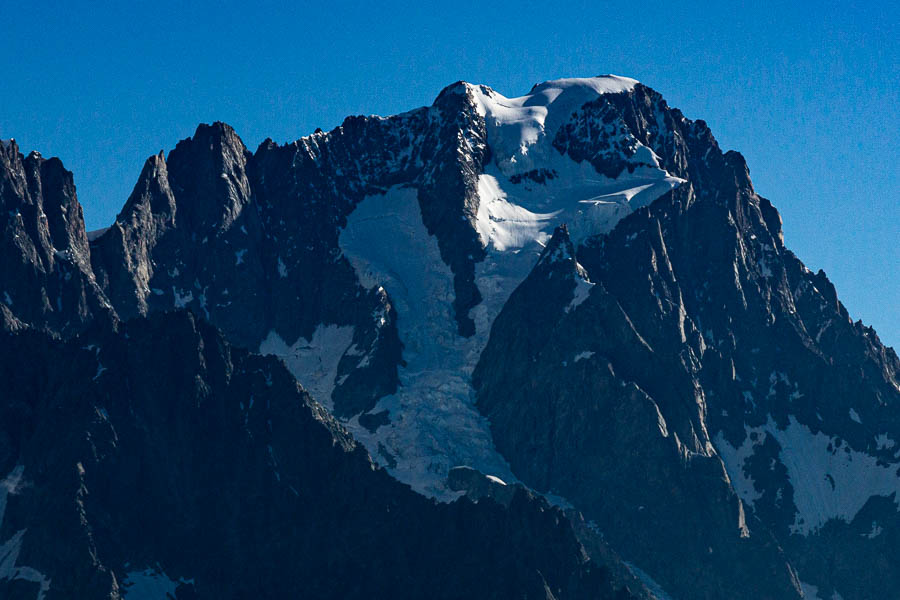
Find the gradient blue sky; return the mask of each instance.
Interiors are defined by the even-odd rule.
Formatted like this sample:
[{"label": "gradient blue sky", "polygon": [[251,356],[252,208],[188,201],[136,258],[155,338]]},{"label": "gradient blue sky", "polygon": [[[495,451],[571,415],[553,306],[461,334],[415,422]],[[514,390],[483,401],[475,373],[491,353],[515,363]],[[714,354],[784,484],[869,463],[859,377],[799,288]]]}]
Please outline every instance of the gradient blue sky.
[{"label": "gradient blue sky", "polygon": [[705,118],[724,148],[740,150],[747,158],[757,191],[773,200],[783,216],[786,242],[812,269],[826,270],[852,316],[874,326],[887,343],[900,348],[900,41],[900,10],[897,2],[773,2],[749,4],[632,2],[410,3],[317,2],[285,9],[282,3],[256,3],[253,8],[218,2],[154,2],[137,9],[129,3],[0,3],[0,33],[4,58],[0,62],[0,137],[15,137],[25,153],[32,149],[60,157],[73,172],[89,229],[110,224],[132,188],[145,158],[192,134],[198,122],[222,120],[233,125],[252,151],[266,136],[282,142],[337,125],[349,114],[392,114],[430,103],[442,87],[459,79],[486,84],[509,96],[526,93],[534,83],[553,78],[614,73],[634,77],[655,88],[690,118]]}]

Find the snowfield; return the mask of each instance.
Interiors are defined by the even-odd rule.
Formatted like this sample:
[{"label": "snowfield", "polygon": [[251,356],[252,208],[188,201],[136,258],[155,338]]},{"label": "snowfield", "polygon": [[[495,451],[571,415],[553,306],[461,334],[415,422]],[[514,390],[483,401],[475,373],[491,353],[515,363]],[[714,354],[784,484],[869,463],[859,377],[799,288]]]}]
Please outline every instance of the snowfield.
[{"label": "snowfield", "polygon": [[[679,185],[683,181],[659,168],[659,160],[650,148],[639,144],[631,162],[640,165],[632,173],[624,172],[617,178],[611,179],[599,174],[587,161],[576,162],[552,146],[553,137],[577,109],[601,95],[630,91],[638,81],[613,75],[593,78],[577,78],[549,81],[537,86],[527,95],[510,99],[485,86],[465,85],[474,97],[479,114],[485,118],[488,140],[494,159],[478,182],[480,200],[476,226],[484,244],[502,251],[509,248],[519,248],[546,235],[547,224],[567,223],[573,240],[576,244],[589,235],[608,232],[624,217]],[[540,184],[523,183],[513,184],[510,178],[521,177],[539,168],[552,175]]]},{"label": "snowfield", "polygon": [[400,368],[400,386],[396,394],[381,399],[371,413],[389,410],[391,423],[371,433],[359,425],[356,417],[347,423],[353,433],[384,466],[391,462],[379,448],[384,447],[396,462],[392,474],[418,491],[450,500],[460,494],[446,490],[445,480],[450,467],[467,465],[509,481],[516,481],[506,462],[494,448],[488,424],[475,408],[470,376],[487,338],[487,331],[480,331],[468,339],[458,335],[452,309],[454,296],[452,271],[441,259],[436,239],[428,234],[422,221],[416,191],[409,188],[395,188],[385,195],[369,197],[352,213],[340,238],[341,249],[354,267],[361,282],[368,287],[383,286],[393,301],[398,313],[398,325],[406,366]]},{"label": "snowfield", "polygon": [[720,431],[714,442],[736,491],[745,503],[750,506],[764,494],[757,488],[752,476],[745,473],[744,463],[754,455],[756,448],[765,442],[766,436],[771,435],[780,446],[779,459],[787,470],[796,509],[795,519],[790,529],[792,533],[803,535],[814,533],[830,520],[835,519],[850,523],[872,496],[894,497],[895,504],[900,496],[900,479],[897,475],[900,463],[887,464],[870,455],[850,448],[845,441],[820,432],[815,433],[791,415],[786,429],[779,429],[771,418],[764,426],[752,428],[745,427],[746,436],[740,448],[731,447]]},{"label": "snowfield", "polygon": [[[476,265],[476,283],[484,300],[469,312],[477,331],[470,339],[459,336],[453,314],[453,273],[440,257],[437,240],[428,234],[421,217],[416,189],[397,185],[385,194],[366,197],[351,213],[339,239],[341,249],[354,268],[361,284],[368,288],[384,287],[396,308],[405,364],[399,368],[400,386],[396,394],[381,399],[371,413],[388,410],[391,422],[372,433],[358,424],[358,416],[344,423],[371,454],[398,479],[424,494],[448,500],[460,495],[446,489],[445,480],[450,468],[465,464],[507,482],[517,481],[504,458],[495,449],[487,422],[477,411],[470,377],[486,344],[492,324],[514,289],[528,276],[555,227],[567,223],[574,244],[590,235],[608,232],[623,218],[683,182],[662,169],[653,151],[640,145],[631,160],[641,165],[612,179],[600,174],[586,161],[578,163],[552,146],[552,138],[580,107],[604,94],[627,92],[638,82],[614,76],[592,78],[554,80],[537,86],[526,96],[507,98],[485,86],[460,84],[450,92],[470,94],[479,115],[484,117],[493,160],[477,178],[478,210],[472,223],[488,256]],[[281,356],[297,379],[321,402],[329,407],[338,362],[351,345],[352,329],[322,324],[311,340],[298,340],[289,344],[272,332],[259,349],[263,353]],[[573,310],[589,296],[592,285],[580,279],[566,311]],[[553,174],[541,182],[520,177],[538,166]]]}]

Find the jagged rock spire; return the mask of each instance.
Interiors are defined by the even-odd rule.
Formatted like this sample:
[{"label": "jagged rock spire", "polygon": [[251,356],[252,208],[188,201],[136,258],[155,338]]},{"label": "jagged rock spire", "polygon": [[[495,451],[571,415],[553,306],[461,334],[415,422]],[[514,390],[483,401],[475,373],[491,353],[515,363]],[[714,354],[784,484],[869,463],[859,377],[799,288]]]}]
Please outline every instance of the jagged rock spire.
[{"label": "jagged rock spire", "polygon": [[216,122],[211,125],[202,124],[198,126],[194,136],[180,142],[170,154],[167,161],[169,180],[186,227],[196,231],[220,231],[228,228],[238,217],[249,202],[251,193],[246,171],[250,154],[239,137],[228,124]]}]

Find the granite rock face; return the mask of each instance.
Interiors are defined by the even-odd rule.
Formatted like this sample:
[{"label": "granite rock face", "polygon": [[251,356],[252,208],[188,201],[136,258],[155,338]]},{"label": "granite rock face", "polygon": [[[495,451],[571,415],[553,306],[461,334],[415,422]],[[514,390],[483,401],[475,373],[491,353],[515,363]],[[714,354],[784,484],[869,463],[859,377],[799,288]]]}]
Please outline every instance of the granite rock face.
[{"label": "granite rock face", "polygon": [[[365,497],[394,498],[435,538],[485,528],[496,548],[488,557],[533,595],[534,572],[512,568],[503,543],[542,539],[561,553],[523,564],[553,564],[554,576],[541,571],[553,596],[578,597],[594,571],[574,557],[583,551],[605,569],[600,587],[663,598],[869,598],[900,587],[900,566],[892,549],[900,532],[896,499],[900,493],[900,360],[868,327],[852,322],[824,273],[811,273],[784,245],[778,211],[754,190],[743,157],[721,150],[705,122],[689,120],[651,88],[624,77],[603,77],[546,81],[518,99],[460,81],[442,91],[431,106],[389,117],[348,117],[341,126],[281,146],[268,139],[252,153],[226,124],[203,125],[168,154],[151,155],[116,221],[103,231],[86,234],[72,179],[57,160],[21,155],[13,142],[0,147],[0,196],[6,221],[0,265],[0,302],[9,372],[27,371],[17,357],[33,345],[48,345],[39,356],[127,354],[184,317],[156,316],[185,308],[194,315],[181,343],[205,357],[193,371],[176,362],[147,358],[160,371],[140,376],[122,369],[114,391],[97,365],[48,364],[49,381],[81,380],[87,397],[99,389],[116,403],[144,395],[143,407],[170,406],[149,392],[160,378],[195,405],[208,388],[249,407],[251,382],[232,389],[228,354],[247,364],[277,364],[241,351],[277,356],[309,394],[300,402],[352,460],[379,492],[364,491],[335,465],[295,476],[333,491],[317,501],[336,502],[382,533],[397,525],[395,510],[371,513]],[[92,547],[38,566],[56,574],[68,560],[107,566],[88,577],[107,594],[134,565],[133,582],[159,561],[173,584],[196,577],[198,594],[216,594],[208,571],[178,554],[179,547],[216,552],[221,569],[238,569],[232,586],[260,579],[233,566],[247,550],[269,557],[262,538],[270,534],[286,558],[272,557],[266,582],[292,557],[306,565],[311,582],[323,565],[293,538],[318,526],[299,516],[290,536],[267,521],[240,546],[201,513],[208,500],[226,524],[255,510],[271,517],[297,508],[274,474],[289,482],[291,461],[312,451],[272,442],[271,450],[253,445],[271,438],[270,425],[247,431],[217,413],[218,438],[186,439],[201,423],[196,413],[170,414],[185,439],[148,438],[139,411],[117,427],[132,428],[114,446],[131,448],[121,464],[176,492],[155,502],[183,515],[162,556],[128,555],[142,540],[116,540],[107,565]],[[240,487],[218,498],[191,499],[219,480],[190,481],[217,456],[248,453]],[[58,414],[34,408],[58,392],[40,387],[10,395],[14,413],[50,423]],[[363,537],[334,538],[337,561],[368,558],[378,536],[359,524]],[[46,476],[48,502],[69,502],[74,476],[62,467]],[[447,561],[471,539],[460,537],[440,548],[421,543],[397,550]],[[388,594],[391,581],[375,567],[355,577]],[[480,581],[488,573],[477,560],[452,572]],[[21,478],[15,458],[7,458],[7,488],[19,490]],[[388,473],[422,494],[450,502],[466,490],[470,499],[437,505],[391,480]],[[119,506],[90,525],[136,519]],[[109,479],[93,481],[90,498],[115,493]],[[140,453],[164,453],[167,444],[179,450],[152,465]],[[300,432],[299,418],[286,409],[274,415]],[[186,532],[202,523],[213,542],[195,540]],[[74,417],[73,435],[84,444],[87,422]],[[302,506],[328,524],[338,517]],[[378,565],[406,573],[398,560]],[[320,589],[349,596],[364,590]],[[540,494],[567,510],[551,509]]]},{"label": "granite rock face", "polygon": [[[900,567],[883,553],[882,530],[897,519],[896,425],[900,364],[893,350],[882,345],[872,330],[850,320],[824,273],[812,274],[783,244],[780,218],[770,202],[754,193],[745,162],[737,152],[722,153],[702,122],[689,123],[672,111],[665,137],[675,142],[653,146],[686,184],[625,218],[609,234],[588,238],[573,255],[565,232],[559,230],[540,261],[502,309],[474,375],[479,407],[490,420],[496,443],[518,476],[540,489],[565,496],[597,522],[615,547],[653,574],[666,589],[677,597],[787,597],[789,588],[815,586],[824,597],[865,598],[880,593],[865,564],[880,562],[893,586]],[[588,298],[570,310],[579,279],[592,283]],[[650,117],[634,112],[632,132]],[[676,566],[665,557],[673,554],[692,558]],[[618,102],[627,115],[636,103]],[[652,130],[641,139],[654,145]],[[546,264],[553,251],[561,258]]]},{"label": "granite rock face", "polygon": [[613,583],[610,570],[589,560],[563,513],[521,487],[504,507],[490,500],[438,504],[390,478],[331,416],[302,390],[279,361],[232,348],[216,330],[187,312],[134,319],[116,330],[96,327],[66,343],[32,331],[2,335],[0,366],[7,390],[0,407],[0,469],[5,475],[0,491],[0,536],[4,569],[0,584],[3,598],[116,598],[170,593],[174,598],[397,597],[574,598],[639,598]]},{"label": "granite rock face", "polygon": [[66,334],[77,332],[95,317],[108,319],[114,314],[101,288],[96,284],[90,264],[90,256],[81,207],[77,200],[72,175],[57,158],[45,159],[36,151],[23,158],[15,141],[0,144],[0,218],[2,222],[2,235],[0,253],[0,297],[3,329],[18,329],[24,324]]}]

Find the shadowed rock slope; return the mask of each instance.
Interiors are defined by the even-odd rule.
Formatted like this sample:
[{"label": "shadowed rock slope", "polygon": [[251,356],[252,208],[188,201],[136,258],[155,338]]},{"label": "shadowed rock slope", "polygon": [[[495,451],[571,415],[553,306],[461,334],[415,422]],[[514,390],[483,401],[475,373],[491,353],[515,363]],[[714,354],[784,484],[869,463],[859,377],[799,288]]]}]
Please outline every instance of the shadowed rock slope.
[{"label": "shadowed rock slope", "polygon": [[588,560],[563,513],[521,488],[505,507],[490,500],[436,504],[389,477],[322,408],[307,395],[278,361],[232,348],[216,330],[184,312],[134,320],[116,330],[98,327],[65,344],[33,331],[2,335],[0,367],[6,388],[0,408],[0,469],[6,475],[0,487],[1,595],[5,598],[117,598],[167,592],[178,598],[392,597],[577,598],[636,598],[625,590],[615,590],[608,570]]}]

